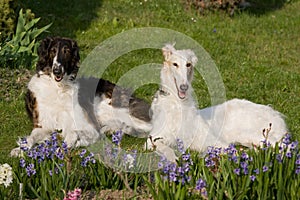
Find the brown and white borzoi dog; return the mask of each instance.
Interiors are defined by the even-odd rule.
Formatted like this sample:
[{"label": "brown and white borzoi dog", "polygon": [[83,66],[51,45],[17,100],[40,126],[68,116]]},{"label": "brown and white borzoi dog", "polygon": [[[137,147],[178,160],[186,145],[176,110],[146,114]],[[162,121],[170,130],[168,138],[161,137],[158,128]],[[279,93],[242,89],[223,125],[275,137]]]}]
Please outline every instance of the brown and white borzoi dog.
[{"label": "brown and white borzoi dog", "polygon": [[[31,79],[28,85],[28,91],[25,98],[27,111],[33,122],[33,129],[31,133],[27,138],[27,147],[31,147],[36,143],[43,141],[49,137],[51,132],[57,130],[61,130],[64,139],[69,147],[84,146],[90,145],[99,139],[101,133],[105,131],[112,131],[121,130],[129,134],[133,132],[146,132],[151,129],[149,113],[148,112],[150,106],[142,100],[131,96],[128,90],[123,89],[106,80],[93,78],[82,78],[77,80],[76,76],[79,69],[79,62],[80,60],[78,44],[72,39],[57,37],[48,37],[41,41],[38,51],[39,59],[36,66],[36,73]],[[19,154],[20,148],[12,149],[11,155],[15,155]],[[93,85],[96,85],[93,91]]]},{"label": "brown and white borzoi dog", "polygon": [[286,125],[280,113],[268,106],[256,104],[246,100],[236,99],[227,101],[222,104],[214,106],[201,110],[197,108],[192,95],[193,91],[192,84],[194,66],[195,66],[198,60],[193,51],[189,50],[177,50],[171,45],[167,45],[162,49],[165,60],[162,67],[160,76],[161,80],[161,89],[157,93],[151,105],[152,115],[152,124],[153,128],[150,133],[151,138],[147,142],[147,147],[151,148],[155,146],[158,152],[164,154],[171,160],[175,159],[174,155],[168,147],[176,145],[176,140],[181,139],[185,146],[197,151],[203,151],[209,146],[214,146],[225,147],[232,143],[238,143],[245,146],[251,146],[252,144],[259,145],[264,138],[262,130],[272,124],[272,129],[268,131],[268,141],[273,144],[281,139],[287,131]]}]

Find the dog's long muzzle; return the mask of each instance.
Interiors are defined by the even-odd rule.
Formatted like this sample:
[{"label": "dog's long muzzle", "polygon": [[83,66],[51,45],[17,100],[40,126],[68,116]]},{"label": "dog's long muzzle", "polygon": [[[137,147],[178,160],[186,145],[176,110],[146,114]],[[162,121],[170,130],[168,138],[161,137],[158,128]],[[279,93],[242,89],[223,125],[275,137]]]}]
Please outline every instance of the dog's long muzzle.
[{"label": "dog's long muzzle", "polygon": [[189,87],[188,84],[181,84],[179,87],[178,91],[178,95],[180,99],[185,99],[186,95],[186,93]]},{"label": "dog's long muzzle", "polygon": [[64,71],[62,65],[54,65],[53,68],[53,74],[56,81],[59,82],[63,79]]}]

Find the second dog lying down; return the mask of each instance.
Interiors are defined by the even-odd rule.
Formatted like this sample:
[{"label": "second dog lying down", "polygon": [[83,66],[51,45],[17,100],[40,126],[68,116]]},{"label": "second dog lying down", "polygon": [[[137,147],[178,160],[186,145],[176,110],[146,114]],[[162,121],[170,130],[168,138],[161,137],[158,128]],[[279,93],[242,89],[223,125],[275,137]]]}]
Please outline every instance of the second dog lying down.
[{"label": "second dog lying down", "polygon": [[181,139],[186,147],[198,151],[203,151],[209,146],[215,145],[221,147],[225,147],[232,143],[238,143],[245,146],[251,146],[252,144],[259,145],[264,138],[262,130],[269,127],[272,123],[272,128],[268,133],[268,141],[273,144],[281,139],[287,131],[286,125],[280,113],[267,106],[253,103],[246,100],[236,99],[230,100],[222,104],[201,110],[197,110],[192,94],[193,89],[191,84],[193,77],[193,68],[196,64],[198,60],[193,51],[189,50],[177,50],[171,45],[167,45],[162,49],[165,60],[161,72],[161,87],[151,105],[152,114],[152,129],[150,133],[151,138],[147,140],[146,146],[151,149],[154,145],[158,152],[165,154],[170,160],[174,160],[174,155],[167,150],[169,146],[176,146],[176,139]]}]

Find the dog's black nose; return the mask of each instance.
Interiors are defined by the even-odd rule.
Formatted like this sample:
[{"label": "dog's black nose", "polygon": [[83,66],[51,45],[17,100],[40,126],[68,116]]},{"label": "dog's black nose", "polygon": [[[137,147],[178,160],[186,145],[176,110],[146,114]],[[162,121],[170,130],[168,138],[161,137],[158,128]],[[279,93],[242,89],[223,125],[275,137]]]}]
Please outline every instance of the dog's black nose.
[{"label": "dog's black nose", "polygon": [[187,91],[189,86],[186,84],[181,84],[180,86],[180,90],[185,91]]},{"label": "dog's black nose", "polygon": [[53,69],[53,74],[56,75],[60,75],[62,72],[62,70],[58,67]]}]

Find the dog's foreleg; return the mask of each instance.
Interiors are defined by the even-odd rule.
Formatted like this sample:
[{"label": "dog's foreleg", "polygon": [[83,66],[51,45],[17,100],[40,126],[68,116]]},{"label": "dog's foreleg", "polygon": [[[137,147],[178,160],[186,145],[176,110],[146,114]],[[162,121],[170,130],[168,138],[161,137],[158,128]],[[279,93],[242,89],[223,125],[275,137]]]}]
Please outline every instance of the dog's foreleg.
[{"label": "dog's foreleg", "polygon": [[81,143],[79,136],[81,131],[80,130],[76,131],[65,130],[63,133],[64,137],[64,140],[69,148],[77,146],[83,146],[79,143]]},{"label": "dog's foreleg", "polygon": [[34,128],[29,136],[26,137],[26,143],[20,143],[19,141],[19,147],[13,149],[10,153],[11,156],[20,156],[22,152],[21,151],[21,147],[27,148],[29,149],[35,144],[43,141],[49,138],[51,134],[51,131],[43,128]]}]

